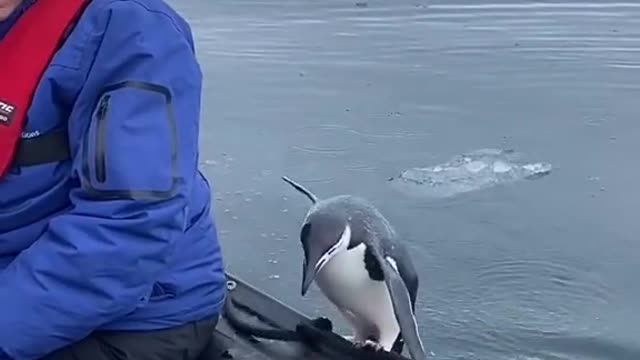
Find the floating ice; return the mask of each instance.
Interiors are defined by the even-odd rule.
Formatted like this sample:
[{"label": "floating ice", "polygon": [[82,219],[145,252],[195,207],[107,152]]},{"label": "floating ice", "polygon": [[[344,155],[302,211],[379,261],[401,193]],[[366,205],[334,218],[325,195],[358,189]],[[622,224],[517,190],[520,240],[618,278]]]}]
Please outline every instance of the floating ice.
[{"label": "floating ice", "polygon": [[552,166],[547,163],[523,163],[518,161],[519,154],[512,150],[490,149],[481,149],[465,154],[456,156],[447,162],[430,167],[418,168],[413,168],[402,171],[400,175],[389,180],[394,188],[410,195],[437,198],[451,197],[463,193],[485,189],[497,185],[538,178],[547,175],[551,172]]}]

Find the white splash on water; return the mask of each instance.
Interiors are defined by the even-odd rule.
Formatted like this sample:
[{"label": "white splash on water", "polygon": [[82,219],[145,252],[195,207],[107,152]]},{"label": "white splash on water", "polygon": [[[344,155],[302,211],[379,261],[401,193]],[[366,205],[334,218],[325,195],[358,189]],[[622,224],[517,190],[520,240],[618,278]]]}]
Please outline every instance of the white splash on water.
[{"label": "white splash on water", "polygon": [[429,167],[413,168],[402,171],[399,176],[389,179],[392,187],[410,195],[423,197],[440,198],[451,197],[460,194],[480,190],[499,185],[518,181],[535,179],[550,174],[552,168],[551,164],[542,162],[532,163],[524,163],[519,161],[520,155],[513,150],[491,149],[481,149],[465,154],[456,156],[444,163]]}]

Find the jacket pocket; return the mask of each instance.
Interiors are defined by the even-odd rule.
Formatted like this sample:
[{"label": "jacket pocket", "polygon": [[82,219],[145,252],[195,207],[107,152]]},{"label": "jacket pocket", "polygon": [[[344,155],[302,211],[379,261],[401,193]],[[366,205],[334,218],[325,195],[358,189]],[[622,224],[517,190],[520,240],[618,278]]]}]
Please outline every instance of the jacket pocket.
[{"label": "jacket pocket", "polygon": [[83,145],[81,173],[83,189],[93,197],[112,199],[150,199],[161,200],[173,197],[182,183],[180,176],[177,125],[171,99],[171,93],[167,88],[156,84],[132,81],[127,81],[106,87],[97,102]]},{"label": "jacket pocket", "polygon": [[96,123],[95,146],[94,156],[95,158],[95,177],[97,182],[104,183],[106,180],[105,149],[106,127],[108,119],[111,95],[106,93],[101,99],[97,108],[95,118]]}]

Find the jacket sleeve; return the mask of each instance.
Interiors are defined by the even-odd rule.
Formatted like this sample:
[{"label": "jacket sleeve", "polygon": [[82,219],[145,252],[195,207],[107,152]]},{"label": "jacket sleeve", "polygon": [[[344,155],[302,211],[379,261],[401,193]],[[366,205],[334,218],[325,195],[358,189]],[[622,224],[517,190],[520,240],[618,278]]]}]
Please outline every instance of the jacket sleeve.
[{"label": "jacket sleeve", "polygon": [[72,160],[72,181],[78,185],[70,191],[70,209],[52,218],[47,229],[0,274],[0,350],[13,359],[35,359],[80,340],[97,328],[126,315],[148,302],[155,279],[165,270],[176,241],[186,227],[187,199],[197,172],[198,128],[200,110],[201,72],[195,57],[190,32],[177,26],[174,19],[162,13],[149,11],[134,1],[115,2],[104,24],[104,34],[85,84],[68,121],[85,129]]}]

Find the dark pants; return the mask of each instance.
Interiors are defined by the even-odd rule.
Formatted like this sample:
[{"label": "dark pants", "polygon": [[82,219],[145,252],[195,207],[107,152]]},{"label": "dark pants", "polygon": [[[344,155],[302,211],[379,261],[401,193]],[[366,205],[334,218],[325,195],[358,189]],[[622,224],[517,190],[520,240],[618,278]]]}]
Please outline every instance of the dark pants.
[{"label": "dark pants", "polygon": [[44,358],[43,360],[196,360],[212,338],[212,335],[217,324],[217,317],[215,317],[164,330],[142,332],[138,331],[130,331],[122,332],[110,331],[96,332],[84,339],[74,344],[59,350]]}]

